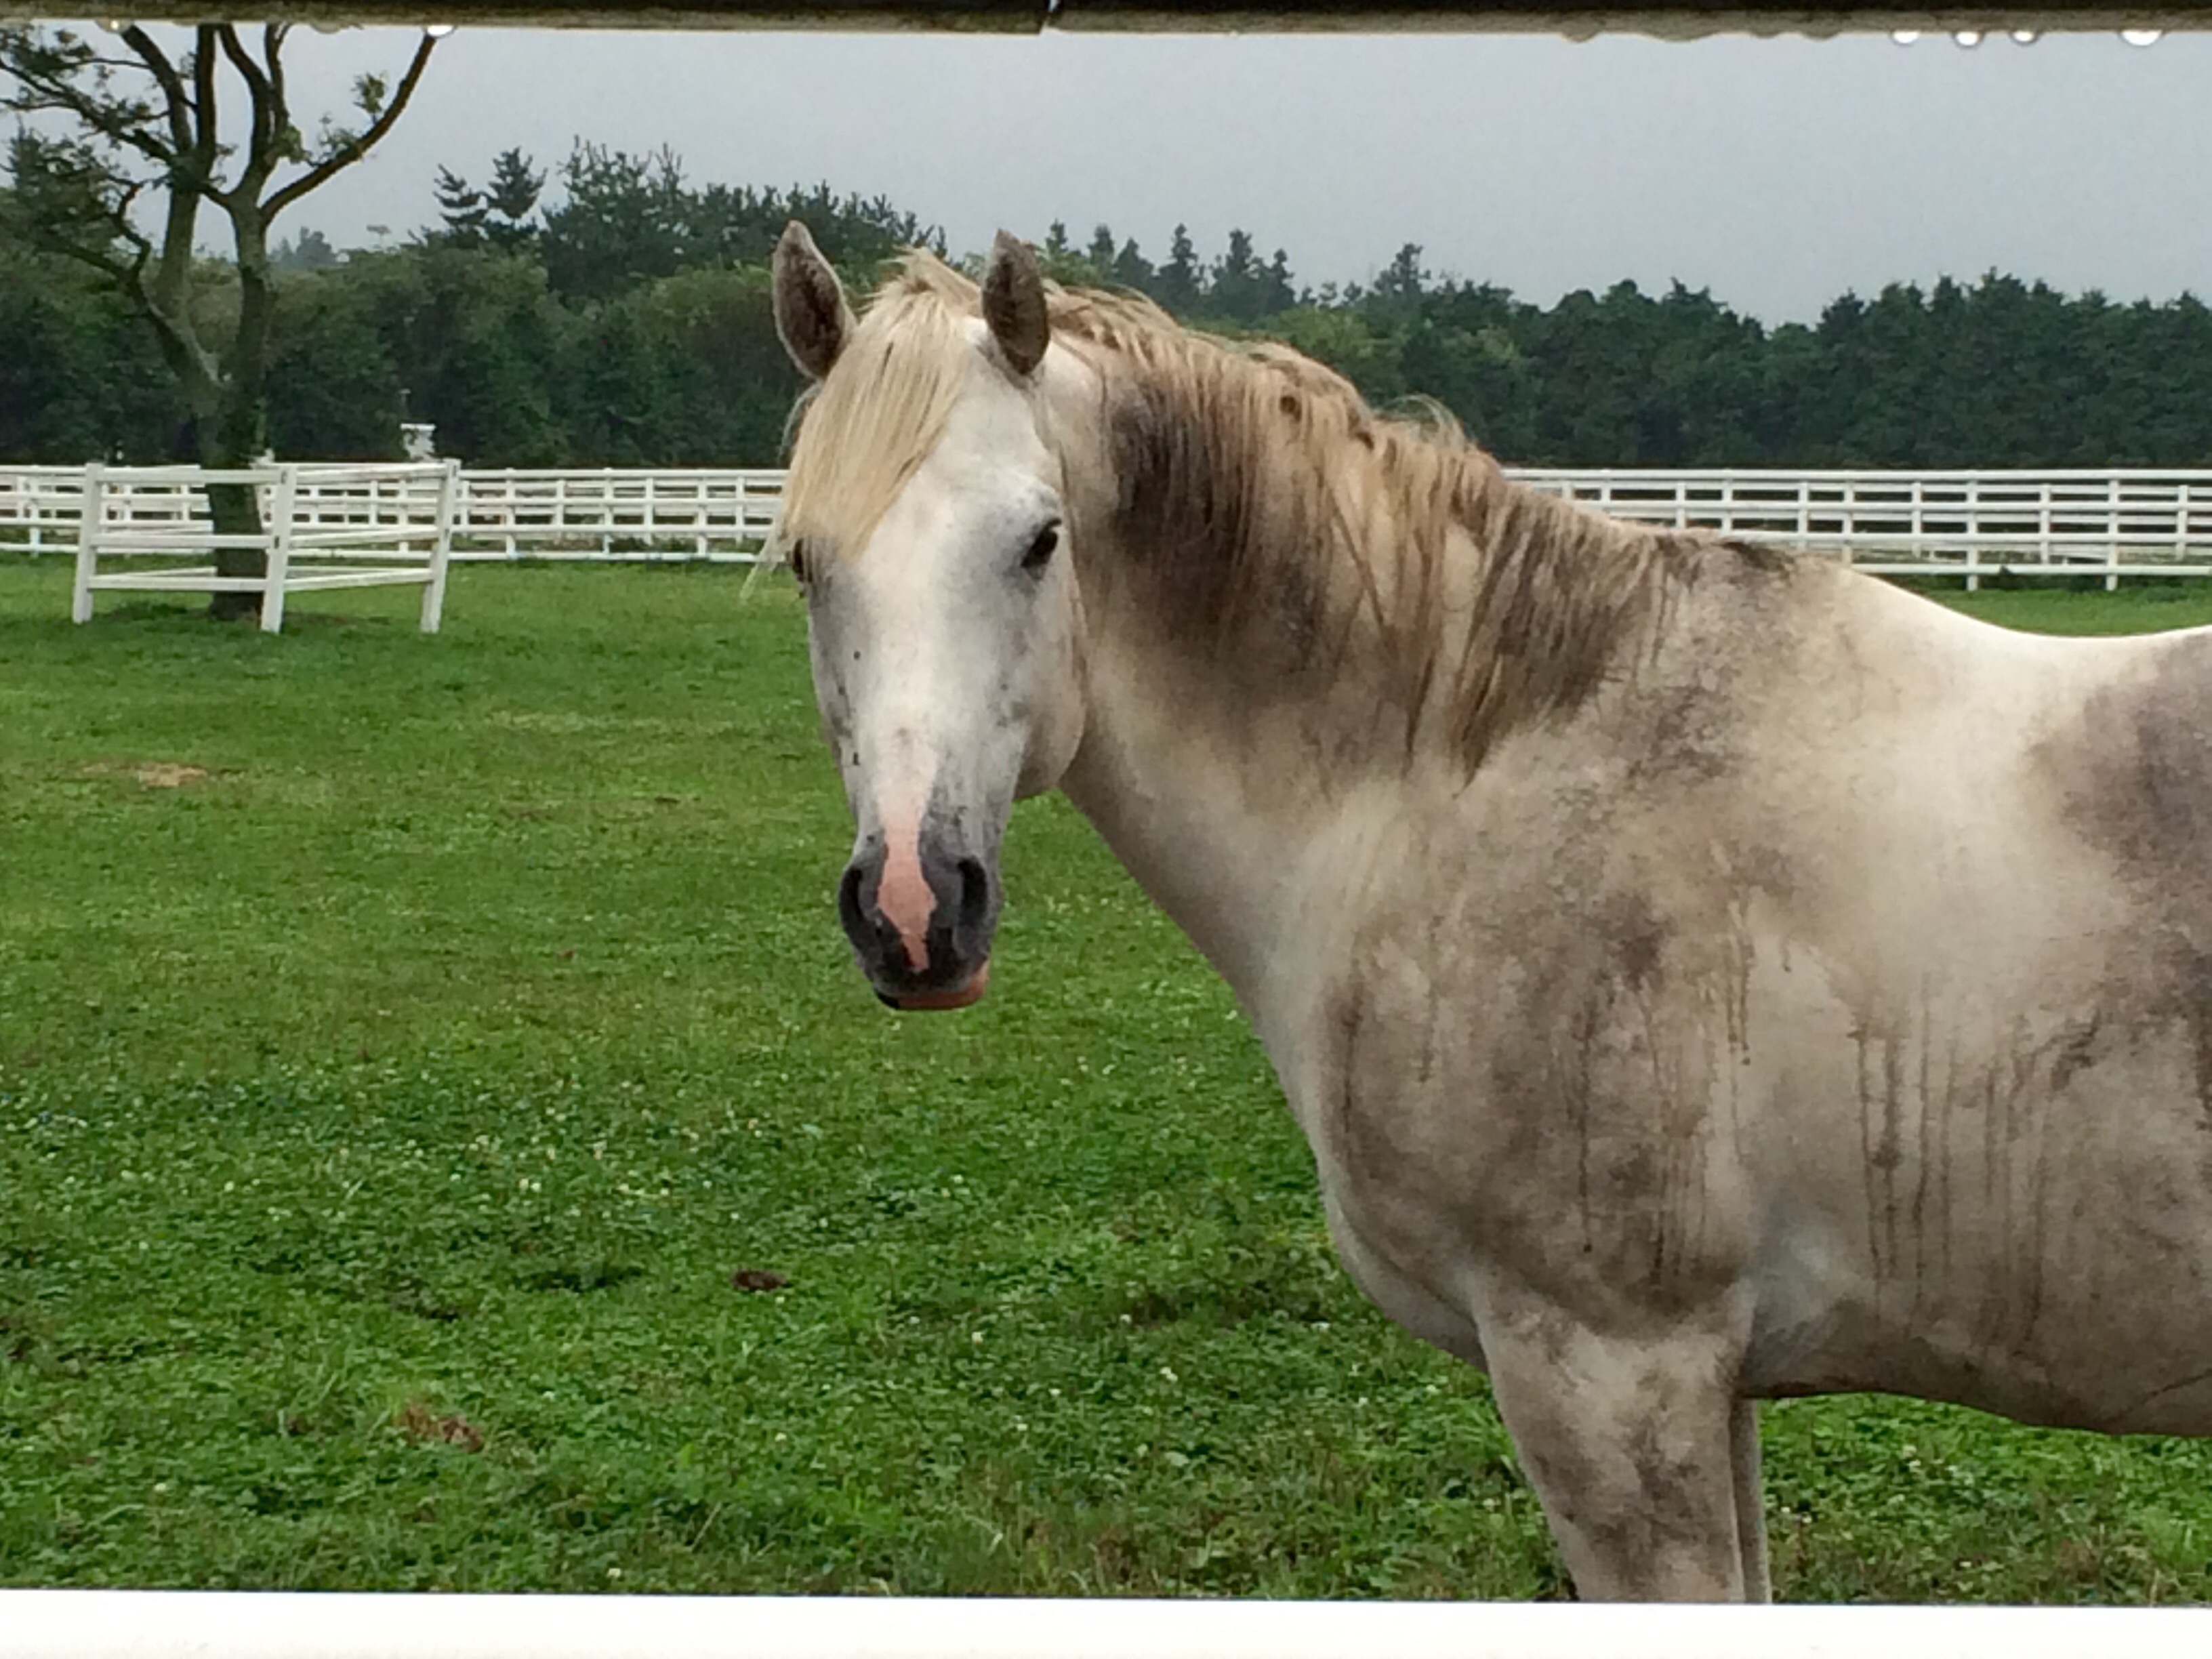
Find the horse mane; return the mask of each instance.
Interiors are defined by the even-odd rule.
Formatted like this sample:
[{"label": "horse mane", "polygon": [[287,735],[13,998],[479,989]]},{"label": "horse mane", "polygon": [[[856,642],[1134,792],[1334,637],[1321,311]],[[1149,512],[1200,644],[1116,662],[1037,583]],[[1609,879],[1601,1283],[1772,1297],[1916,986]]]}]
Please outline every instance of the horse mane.
[{"label": "horse mane", "polygon": [[[1213,651],[1232,645],[1246,672],[1279,677],[1340,672],[1349,653],[1380,670],[1382,700],[1400,718],[1408,760],[1423,732],[1435,732],[1472,771],[1507,728],[1577,706],[1620,665],[1637,637],[1664,616],[1667,592],[1717,554],[1772,568],[1774,553],[1632,526],[1514,483],[1433,404],[1408,416],[1377,414],[1345,377],[1285,346],[1194,333],[1141,295],[1047,286],[1052,337],[1093,364],[1104,386],[1103,447],[1061,444],[1073,514],[1081,492],[1105,515],[1123,556],[1107,580],[1133,579],[1152,588],[1146,611],[1172,635]],[[979,313],[977,285],[928,253],[913,253],[880,288],[830,374],[799,406],[785,521],[794,538],[827,529],[838,546],[855,550],[941,434],[968,368],[965,321]]]}]

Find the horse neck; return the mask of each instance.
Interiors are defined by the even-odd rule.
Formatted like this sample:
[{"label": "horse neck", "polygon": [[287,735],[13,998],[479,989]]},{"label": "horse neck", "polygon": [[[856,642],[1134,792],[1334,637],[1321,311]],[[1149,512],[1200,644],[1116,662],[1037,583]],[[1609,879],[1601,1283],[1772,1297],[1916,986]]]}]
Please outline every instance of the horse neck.
[{"label": "horse neck", "polygon": [[[1656,541],[1505,482],[1485,457],[1468,450],[1451,532],[1401,558],[1394,548],[1364,573],[1348,562],[1370,548],[1337,549],[1340,557],[1257,572],[1226,601],[1200,561],[1224,554],[1205,544],[1205,526],[1150,526],[1164,542],[1133,547],[1127,539],[1142,480],[1117,479],[1073,501],[1091,667],[1085,739],[1063,787],[1138,879],[1251,1003],[1273,963],[1290,957],[1283,931],[1304,926],[1302,876],[1345,857],[1363,822],[1404,812],[1418,796],[1450,799],[1504,732],[1583,699],[1604,678],[1644,609]],[[1393,533],[1385,514],[1366,533]],[[1231,456],[1231,470],[1258,464]]]},{"label": "horse neck", "polygon": [[1136,629],[1108,627],[1088,638],[1085,733],[1060,786],[1133,876],[1250,1005],[1276,951],[1297,870],[1309,860],[1328,814],[1327,781],[1301,753],[1303,731],[1289,703],[1243,707],[1227,679]]}]

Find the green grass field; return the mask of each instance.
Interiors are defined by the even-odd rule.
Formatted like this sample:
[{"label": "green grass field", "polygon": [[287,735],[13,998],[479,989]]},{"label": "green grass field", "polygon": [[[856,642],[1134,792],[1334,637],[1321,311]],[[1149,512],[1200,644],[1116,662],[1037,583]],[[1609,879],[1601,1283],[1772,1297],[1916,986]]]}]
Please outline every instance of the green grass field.
[{"label": "green grass field", "polygon": [[[442,636],[417,636],[404,592],[301,600],[282,638],[208,623],[180,605],[115,605],[83,629],[68,624],[65,566],[0,560],[0,1581],[10,1584],[1528,1597],[1562,1594],[1562,1579],[1482,1380],[1395,1332],[1357,1297],[1330,1259],[1305,1151],[1227,994],[1056,800],[1021,808],[1006,855],[1009,897],[990,1000],[957,1018],[887,1015],[852,969],[830,903],[849,832],[813,723],[796,599],[709,570],[470,568],[456,574]],[[1946,1408],[1844,1398],[1769,1410],[1769,1482],[1780,1592],[1793,1598],[2212,1601],[2212,1446],[2032,1432]],[[2212,622],[2212,591],[2170,589],[2119,595],[1984,594],[1976,608],[2017,624],[2085,631]]]}]

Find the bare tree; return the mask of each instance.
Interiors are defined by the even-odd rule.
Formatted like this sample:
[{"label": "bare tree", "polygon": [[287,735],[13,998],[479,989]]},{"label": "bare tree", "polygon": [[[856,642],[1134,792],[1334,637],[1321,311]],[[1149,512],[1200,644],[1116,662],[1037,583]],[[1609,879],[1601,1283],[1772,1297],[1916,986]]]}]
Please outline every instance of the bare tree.
[{"label": "bare tree", "polygon": [[[0,26],[0,106],[23,118],[9,145],[18,216],[40,246],[103,272],[149,324],[186,397],[199,463],[216,468],[249,464],[265,447],[264,385],[273,295],[269,229],[279,213],[365,156],[401,117],[444,30],[424,33],[396,86],[380,75],[362,75],[354,85],[354,124],[324,117],[313,137],[301,133],[288,100],[283,57],[289,26],[267,24],[252,46],[234,25],[197,25],[174,55],[137,24],[107,25],[106,36],[42,27]],[[203,204],[220,211],[231,227],[236,287],[235,308],[199,304],[193,278],[195,239]],[[225,535],[259,535],[262,527],[252,490],[235,486],[209,490],[216,530]],[[224,574],[261,574],[260,554],[236,548],[217,555]],[[240,615],[253,608],[248,594],[217,593],[211,606],[217,615]],[[238,92],[229,77],[242,84],[244,99],[226,132],[220,111]]]}]

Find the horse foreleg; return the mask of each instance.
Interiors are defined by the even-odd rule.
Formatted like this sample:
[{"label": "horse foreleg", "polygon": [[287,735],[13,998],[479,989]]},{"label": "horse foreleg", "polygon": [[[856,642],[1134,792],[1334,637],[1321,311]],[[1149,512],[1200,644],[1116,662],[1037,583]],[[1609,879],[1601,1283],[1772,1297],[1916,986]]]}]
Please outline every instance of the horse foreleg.
[{"label": "horse foreleg", "polygon": [[1755,1544],[1740,1527],[1732,1350],[1708,1334],[1625,1338],[1594,1333],[1550,1311],[1483,1334],[1498,1404],[1581,1596],[1587,1600],[1739,1601],[1746,1599]]},{"label": "horse foreleg", "polygon": [[1743,1564],[1744,1600],[1765,1604],[1772,1599],[1763,1493],[1758,1401],[1752,1400],[1735,1401],[1730,1417],[1731,1457],[1735,1515]]}]

